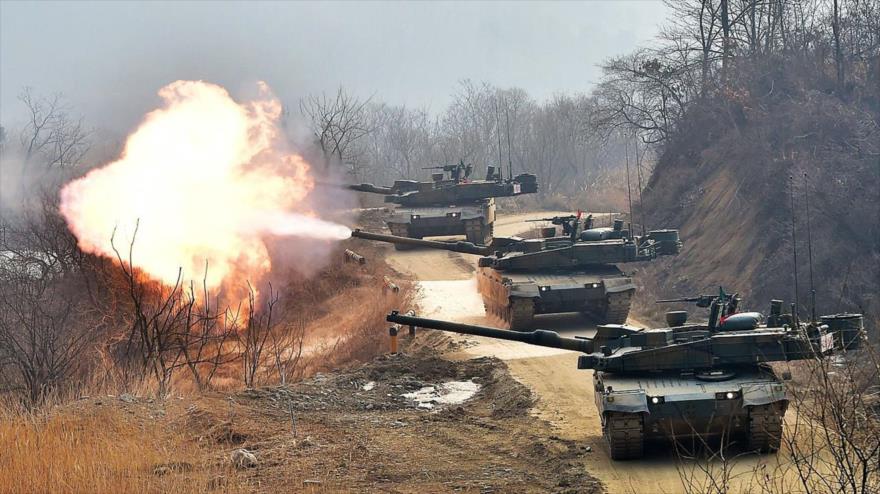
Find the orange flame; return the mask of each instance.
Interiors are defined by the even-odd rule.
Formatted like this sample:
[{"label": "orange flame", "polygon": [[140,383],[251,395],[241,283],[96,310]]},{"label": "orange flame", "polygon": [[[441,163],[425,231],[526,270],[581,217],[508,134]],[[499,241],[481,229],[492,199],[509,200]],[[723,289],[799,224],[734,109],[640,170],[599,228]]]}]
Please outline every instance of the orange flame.
[{"label": "orange flame", "polygon": [[237,104],[223,87],[200,81],[176,81],[158,91],[165,105],[147,114],[141,125],[128,138],[120,158],[66,185],[61,192],[61,211],[84,251],[115,258],[114,244],[128,262],[128,248],[132,247],[131,263],[148,275],[168,285],[174,285],[182,268],[184,280],[205,278],[208,288],[218,288],[228,281],[256,281],[271,269],[271,261],[263,237],[267,235],[297,235],[329,239],[346,239],[350,233],[347,227],[318,219],[300,203],[315,186],[308,165],[300,155],[284,151],[278,121],[282,111],[279,101],[270,95],[268,85],[260,83],[260,99]]}]

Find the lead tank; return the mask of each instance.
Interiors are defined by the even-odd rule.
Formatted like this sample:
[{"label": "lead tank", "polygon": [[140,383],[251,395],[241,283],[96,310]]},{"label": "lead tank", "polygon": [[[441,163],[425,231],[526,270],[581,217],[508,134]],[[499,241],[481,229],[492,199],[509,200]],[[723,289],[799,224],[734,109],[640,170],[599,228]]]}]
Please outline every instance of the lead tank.
[{"label": "lead tank", "polygon": [[655,230],[641,236],[634,236],[624,229],[622,221],[616,221],[613,228],[592,228],[591,218],[581,221],[579,216],[547,218],[562,224],[565,235],[534,239],[511,237],[495,237],[490,245],[478,245],[468,242],[441,242],[372,233],[355,230],[351,236],[415,247],[426,247],[482,256],[478,261],[477,282],[487,312],[501,319],[512,330],[526,330],[533,324],[535,315],[574,312],[582,312],[602,323],[626,323],[636,285],[616,264],[651,261],[659,256],[679,254],[681,246],[677,230]]},{"label": "lead tank", "polygon": [[669,327],[651,329],[617,325],[599,325],[593,338],[565,337],[551,331],[521,332],[414,317],[392,312],[386,320],[398,324],[482,336],[580,352],[578,369],[593,369],[592,390],[611,458],[615,460],[637,459],[643,456],[646,442],[661,440],[692,441],[698,444],[717,438],[727,443],[738,443],[747,450],[768,453],[778,451],[781,442],[783,418],[788,402],[786,386],[767,363],[823,357],[834,350],[857,348],[863,333],[862,316],[858,314],[824,316],[820,322],[798,323],[791,315],[778,313],[781,302],[773,301],[767,323],[762,324],[759,313],[735,313],[735,297],[710,297],[710,320],[703,324],[687,324],[682,312],[671,313]]},{"label": "lead tank", "polygon": [[[387,223],[389,230],[396,236],[415,238],[438,236],[464,235],[468,241],[475,243],[487,243],[491,240],[496,217],[494,197],[509,197],[537,192],[538,183],[535,175],[525,173],[505,180],[494,166],[489,166],[484,180],[471,180],[472,165],[458,164],[426,168],[440,171],[432,174],[432,181],[422,182],[411,180],[398,180],[390,187],[382,187],[367,183],[348,185],[348,189],[370,193],[385,194],[385,202],[397,205]],[[406,246],[398,244],[396,248],[405,250]]]}]

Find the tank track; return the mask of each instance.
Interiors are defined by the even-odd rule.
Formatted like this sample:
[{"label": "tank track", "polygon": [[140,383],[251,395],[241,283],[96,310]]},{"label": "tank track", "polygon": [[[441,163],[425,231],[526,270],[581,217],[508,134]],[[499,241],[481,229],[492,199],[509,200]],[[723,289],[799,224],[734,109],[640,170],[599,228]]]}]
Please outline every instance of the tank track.
[{"label": "tank track", "polygon": [[780,447],[783,429],[783,416],[777,404],[771,403],[772,404],[749,406],[749,425],[747,435],[748,448],[763,453],[772,453],[777,451]]},{"label": "tank track", "polygon": [[600,317],[602,324],[625,324],[627,320],[631,305],[632,291],[612,293],[607,294],[605,307],[603,312]]},{"label": "tank track", "polygon": [[482,225],[478,228],[473,229],[471,228],[466,228],[466,240],[472,243],[486,245],[490,243],[493,237],[494,229],[494,224],[491,223],[487,225]]},{"label": "tank track", "polygon": [[530,299],[512,299],[507,311],[508,317],[506,321],[510,329],[518,331],[529,329],[533,323],[534,317],[534,302]]},{"label": "tank track", "polygon": [[484,300],[484,306],[487,313],[496,317],[504,322],[509,329],[519,331],[529,329],[532,325],[534,318],[534,304],[531,300],[525,299],[512,300],[509,305],[504,306],[496,304],[491,300]]},{"label": "tank track", "polygon": [[635,413],[608,412],[605,417],[603,431],[610,450],[610,455],[613,460],[639,459],[644,455],[644,424],[642,414]]}]

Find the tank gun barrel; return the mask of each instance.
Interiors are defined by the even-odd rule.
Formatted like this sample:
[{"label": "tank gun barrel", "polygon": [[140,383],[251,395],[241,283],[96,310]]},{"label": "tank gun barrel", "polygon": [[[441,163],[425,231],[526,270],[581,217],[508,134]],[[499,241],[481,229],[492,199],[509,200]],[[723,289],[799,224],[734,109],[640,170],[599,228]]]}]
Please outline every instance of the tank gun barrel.
[{"label": "tank gun barrel", "polygon": [[345,185],[345,187],[351,190],[362,192],[372,193],[379,194],[393,194],[394,192],[391,187],[376,186],[372,184],[366,183],[360,184],[353,184]]},{"label": "tank gun barrel", "polygon": [[707,307],[709,303],[719,297],[715,295],[700,295],[700,296],[658,300],[654,303],[668,303],[689,302],[687,303],[696,302],[700,307],[700,304],[705,303]]},{"label": "tank gun barrel", "polygon": [[431,248],[476,255],[487,255],[491,252],[490,247],[463,241],[449,242],[435,241],[381,234],[363,231],[359,229],[355,229],[352,233],[352,237],[389,243]]},{"label": "tank gun barrel", "polygon": [[471,325],[399,314],[396,310],[387,315],[386,321],[393,323],[423,328],[447,331],[463,334],[473,335],[513,341],[517,341],[538,346],[562,349],[587,353],[593,353],[593,340],[564,337],[553,331],[539,330],[528,332],[521,332],[476,325]]},{"label": "tank gun barrel", "polygon": [[379,186],[370,183],[352,184],[341,183],[322,181],[316,181],[316,185],[331,187],[341,189],[347,189],[362,192],[381,194],[394,194],[395,192],[391,187]]}]

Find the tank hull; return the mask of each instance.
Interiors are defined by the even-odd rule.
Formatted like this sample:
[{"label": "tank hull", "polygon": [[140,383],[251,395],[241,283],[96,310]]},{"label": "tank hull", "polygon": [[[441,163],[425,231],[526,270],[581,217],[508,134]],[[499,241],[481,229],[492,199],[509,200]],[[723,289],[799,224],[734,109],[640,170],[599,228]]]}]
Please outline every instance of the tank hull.
[{"label": "tank hull", "polygon": [[731,378],[709,381],[673,372],[632,375],[621,375],[598,371],[594,373],[595,400],[602,421],[603,433],[614,460],[634,459],[642,456],[645,443],[651,441],[675,441],[688,452],[711,440],[738,445],[744,450],[773,452],[779,449],[781,439],[783,418],[788,402],[784,384],[769,367],[756,366],[734,370]]},{"label": "tank hull", "polygon": [[535,315],[580,312],[595,318],[602,324],[621,324],[626,321],[635,287],[631,279],[615,266],[611,265],[578,270],[541,273],[506,272],[482,266],[477,275],[479,289],[487,311],[505,321],[510,329],[523,330],[533,327]]},{"label": "tank hull", "polygon": [[[391,218],[387,220],[387,226],[393,235],[412,238],[464,235],[469,242],[480,244],[486,244],[491,242],[495,217],[495,204],[494,199],[488,199],[472,205],[440,207],[396,207]],[[402,250],[409,247],[395,244],[396,249]]]}]

